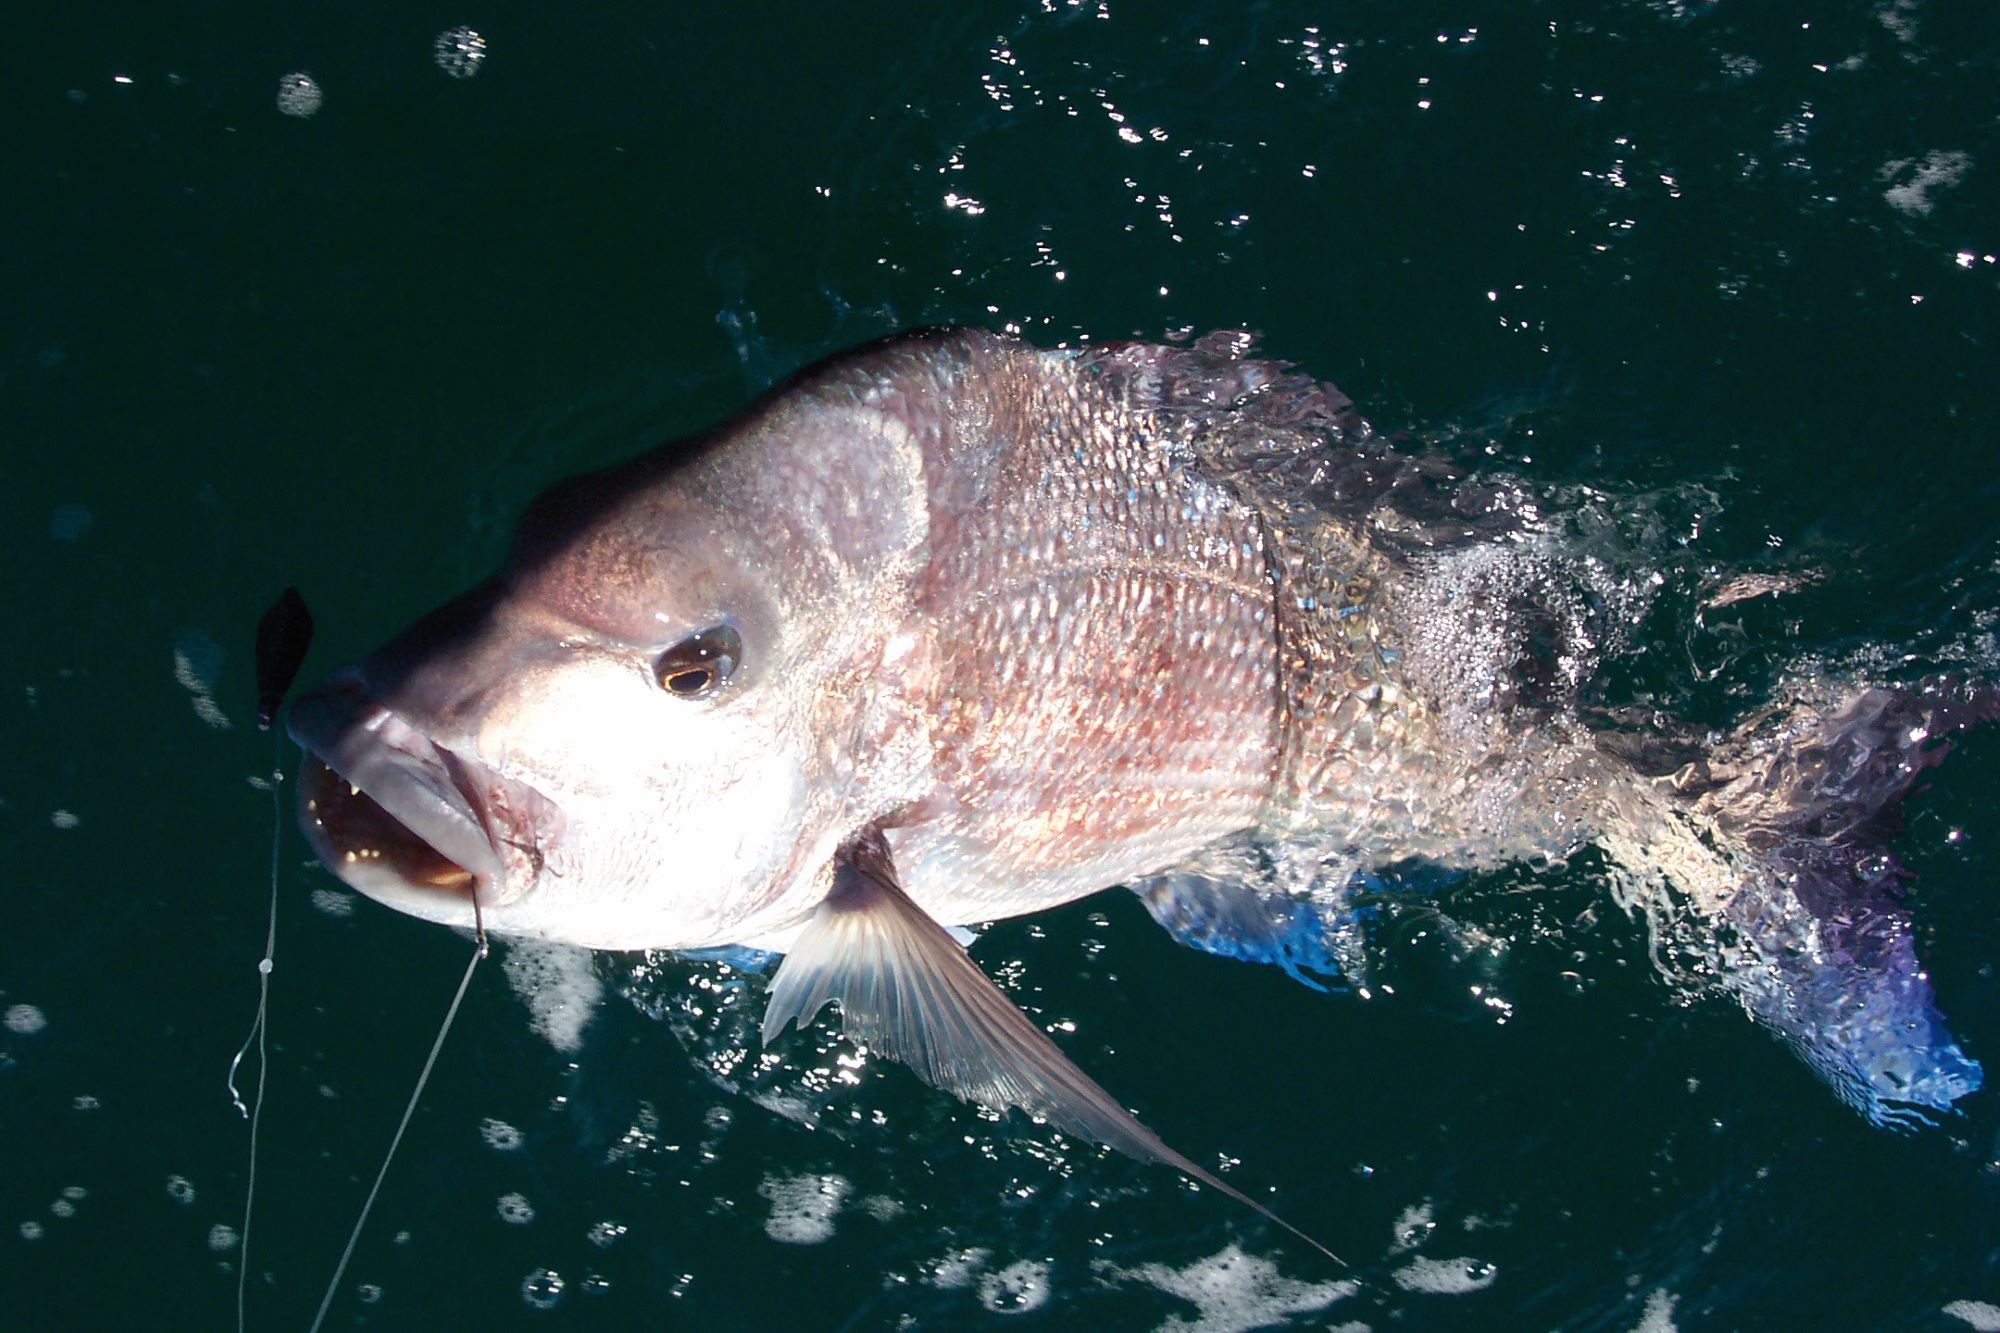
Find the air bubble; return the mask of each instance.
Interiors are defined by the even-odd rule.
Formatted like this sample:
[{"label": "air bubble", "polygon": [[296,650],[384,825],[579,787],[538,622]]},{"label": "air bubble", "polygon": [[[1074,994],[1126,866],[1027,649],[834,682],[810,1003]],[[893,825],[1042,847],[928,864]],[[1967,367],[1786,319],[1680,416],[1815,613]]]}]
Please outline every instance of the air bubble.
[{"label": "air bubble", "polygon": [[983,1248],[968,1248],[942,1256],[929,1265],[928,1282],[939,1290],[958,1290],[971,1286],[975,1278],[991,1256],[990,1250]]},{"label": "air bubble", "polygon": [[479,1132],[486,1145],[497,1151],[515,1151],[523,1145],[523,1135],[517,1128],[496,1118],[486,1118],[481,1121]]},{"label": "air bubble", "polygon": [[546,1310],[554,1308],[560,1299],[565,1285],[560,1275],[552,1269],[540,1268],[531,1273],[524,1279],[521,1289],[523,1301],[533,1309]]},{"label": "air bubble", "polygon": [[765,1232],[772,1239],[786,1244],[805,1245],[819,1244],[831,1239],[835,1232],[835,1218],[852,1187],[844,1178],[833,1174],[816,1175],[803,1174],[785,1178],[765,1178],[757,1192],[772,1203],[772,1212],[765,1224]]},{"label": "air bubble", "polygon": [[298,118],[308,118],[320,109],[323,103],[323,91],[310,74],[301,71],[286,74],[279,81],[276,104],[281,113]]},{"label": "air bubble", "polygon": [[21,1035],[33,1035],[43,1030],[47,1024],[46,1017],[40,1009],[33,1005],[24,1003],[10,1006],[0,1020],[8,1031]]},{"label": "air bubble", "polygon": [[514,1225],[525,1225],[532,1222],[536,1212],[524,1195],[517,1192],[502,1196],[497,1203],[497,1210],[501,1220]]},{"label": "air bubble", "polygon": [[1391,1274],[1392,1280],[1405,1291],[1437,1295],[1462,1295],[1474,1293],[1489,1287],[1497,1276],[1497,1267],[1492,1263],[1472,1258],[1460,1257],[1448,1259],[1416,1258]]},{"label": "air bubble", "polygon": [[351,917],[354,910],[354,900],[353,895],[334,889],[322,887],[312,890],[309,900],[312,907],[326,916],[341,918]]},{"label": "air bubble", "polygon": [[1020,1314],[1038,1309],[1047,1302],[1050,1292],[1049,1267],[1046,1263],[1033,1260],[1023,1260],[980,1278],[978,1289],[979,1300],[986,1309],[995,1313]]},{"label": "air bubble", "polygon": [[487,54],[487,43],[485,37],[467,25],[459,25],[440,33],[435,39],[433,48],[434,58],[440,69],[453,78],[468,79],[476,75]]},{"label": "air bubble", "polygon": [[166,1190],[169,1198],[179,1204],[186,1205],[196,1201],[196,1188],[185,1176],[173,1175],[167,1179]]},{"label": "air bubble", "polygon": [[900,1201],[884,1195],[873,1195],[860,1200],[859,1207],[871,1217],[880,1222],[888,1223],[903,1215],[906,1210],[904,1204]]}]

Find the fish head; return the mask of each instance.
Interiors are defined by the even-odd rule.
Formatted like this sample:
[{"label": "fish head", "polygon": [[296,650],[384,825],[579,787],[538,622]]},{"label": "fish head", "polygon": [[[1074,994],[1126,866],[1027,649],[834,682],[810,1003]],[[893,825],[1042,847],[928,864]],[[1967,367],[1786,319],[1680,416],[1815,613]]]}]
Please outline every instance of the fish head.
[{"label": "fish head", "polygon": [[399,911],[449,924],[486,929],[600,948],[698,948],[755,939],[803,919],[823,892],[835,850],[858,825],[922,794],[931,757],[920,702],[925,654],[906,627],[927,527],[919,417],[909,398],[870,379],[780,394],[735,428],[561,484],[529,508],[502,573],[438,610],[293,704],[289,731],[307,752],[298,814],[316,854],[351,887]]}]

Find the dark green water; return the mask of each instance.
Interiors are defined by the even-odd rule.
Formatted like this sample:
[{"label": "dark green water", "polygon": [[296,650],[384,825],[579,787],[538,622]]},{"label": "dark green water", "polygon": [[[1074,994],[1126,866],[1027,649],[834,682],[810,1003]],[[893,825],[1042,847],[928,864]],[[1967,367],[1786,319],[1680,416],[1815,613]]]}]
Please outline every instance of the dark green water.
[{"label": "dark green water", "polygon": [[[232,1315],[247,1138],[222,1078],[251,1015],[264,924],[268,740],[252,730],[251,626],[278,587],[300,584],[321,620],[312,672],[359,652],[493,563],[523,502],[555,478],[713,421],[783,372],[838,347],[918,322],[1013,326],[1044,342],[1238,326],[1346,389],[1384,429],[1467,432],[1530,476],[1713,488],[1701,551],[1825,571],[1816,588],[1640,662],[1644,686],[1690,706],[1748,702],[1787,656],[1886,646],[1924,666],[2000,671],[2000,366],[2000,41],[1985,3],[1207,5],[1047,4],[922,6],[340,6],[301,16],[257,6],[45,8],[9,23],[0,66],[9,147],[0,212],[0,439],[6,451],[0,771],[0,1006],[33,1005],[40,1031],[0,1030],[0,1327],[226,1327]],[[714,1086],[664,1024],[608,990],[573,1053],[543,1041],[498,966],[483,968],[328,1322],[374,1328],[1354,1327],[1420,1329],[1969,1328],[2000,1302],[2000,1098],[1983,1091],[1939,1128],[1902,1136],[1869,1127],[1726,1000],[1688,1002],[1660,979],[1589,857],[1564,870],[1472,880],[1384,934],[1375,998],[1313,994],[1277,973],[1178,949],[1122,894],[994,930],[979,950],[1091,1070],[1197,1160],[1240,1157],[1230,1176],[1353,1260],[1368,1289],[1335,1301],[1338,1271],[1223,1199],[1015,1122],[994,1126],[892,1070],[869,1069],[818,1133]],[[255,1329],[307,1323],[467,953],[460,938],[363,904],[332,913],[295,837],[287,842],[250,1305]],[[1939,1003],[1972,1055],[1999,1059],[2000,735],[1965,741],[1898,841]],[[780,1201],[835,1176],[818,1244],[773,1239]],[[490,43],[476,78],[447,77],[432,37],[463,21]],[[279,77],[303,69],[325,92],[309,119],[279,113]],[[520,1131],[508,1152],[481,1137],[489,1117]],[[1688,683],[1727,659],[1708,697]]]}]

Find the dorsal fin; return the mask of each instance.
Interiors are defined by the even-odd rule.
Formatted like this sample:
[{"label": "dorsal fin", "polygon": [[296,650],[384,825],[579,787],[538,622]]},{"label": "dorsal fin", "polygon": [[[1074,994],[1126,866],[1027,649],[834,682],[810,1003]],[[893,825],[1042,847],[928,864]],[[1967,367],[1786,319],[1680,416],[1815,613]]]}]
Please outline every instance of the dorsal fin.
[{"label": "dorsal fin", "polygon": [[830,999],[840,1002],[844,1034],[880,1054],[902,1061],[932,1085],[995,1110],[1018,1107],[1068,1133],[1113,1147],[1138,1159],[1166,1164],[1251,1208],[1344,1266],[1338,1256],[1263,1206],[1171,1149],[1063,1054],[987,977],[948,932],[913,903],[900,887],[889,848],[879,829],[872,826],[844,845],[836,857],[832,889],[785,957],[772,984],[763,1026],[764,1041],[771,1042],[790,1021],[804,1027]]}]

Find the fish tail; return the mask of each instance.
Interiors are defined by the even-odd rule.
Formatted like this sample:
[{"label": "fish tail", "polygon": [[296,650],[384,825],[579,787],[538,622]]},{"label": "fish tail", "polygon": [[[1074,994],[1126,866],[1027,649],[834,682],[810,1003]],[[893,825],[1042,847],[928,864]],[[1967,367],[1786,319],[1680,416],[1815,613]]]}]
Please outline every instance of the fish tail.
[{"label": "fish tail", "polygon": [[[1914,947],[1905,871],[1888,850],[1906,799],[1927,772],[1943,760],[1955,733],[2000,716],[2000,687],[1941,679],[1908,689],[1816,681],[1722,736],[1704,756],[1616,802],[1607,846],[1617,860],[1678,892],[1645,897],[1658,957],[1684,956],[1692,938],[1707,940],[1696,958],[1756,1019],[1791,1045],[1848,1102],[1878,1124],[1921,1124],[1982,1084],[1981,1068],[1950,1036]],[[1676,928],[1689,915],[1708,928],[1699,932]]]}]

